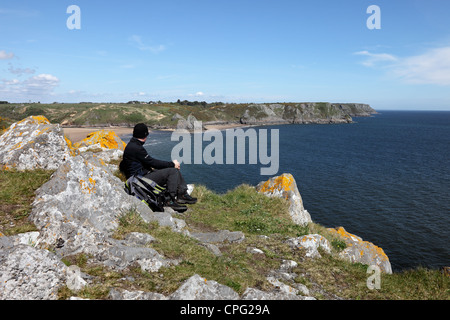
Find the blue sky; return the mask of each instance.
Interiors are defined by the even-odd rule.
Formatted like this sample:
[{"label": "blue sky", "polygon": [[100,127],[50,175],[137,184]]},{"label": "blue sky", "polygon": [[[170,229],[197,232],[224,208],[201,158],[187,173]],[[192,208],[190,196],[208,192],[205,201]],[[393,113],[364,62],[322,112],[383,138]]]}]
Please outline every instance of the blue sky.
[{"label": "blue sky", "polygon": [[[369,103],[376,109],[450,110],[450,0],[355,0],[327,1],[245,0],[115,1],[89,0],[27,1],[23,0],[7,1],[1,0],[0,6],[0,100],[15,102],[39,101],[43,103],[92,101],[96,102],[159,101],[193,100],[213,102],[308,102],[313,101]],[[366,12],[370,5],[378,5],[381,13],[381,29],[369,29],[366,23],[372,14]],[[80,7],[80,29],[68,29],[66,22],[72,16],[66,10],[71,4]]]}]

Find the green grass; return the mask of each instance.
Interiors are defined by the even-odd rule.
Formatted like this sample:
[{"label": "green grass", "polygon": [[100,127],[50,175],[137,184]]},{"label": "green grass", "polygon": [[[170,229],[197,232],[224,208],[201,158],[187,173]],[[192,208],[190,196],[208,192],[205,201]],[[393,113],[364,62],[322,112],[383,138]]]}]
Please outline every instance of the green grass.
[{"label": "green grass", "polygon": [[52,171],[39,170],[19,172],[21,171],[6,171],[2,170],[0,173],[0,232],[6,235],[12,235],[36,230],[35,226],[27,220],[31,210],[31,205],[34,199],[36,190],[51,177]]},{"label": "green grass", "polygon": [[[120,239],[129,232],[142,232],[149,233],[159,241],[150,245],[167,258],[182,262],[177,265],[161,269],[158,274],[153,274],[135,270],[135,277],[139,274],[141,289],[157,290],[166,295],[171,293],[179,287],[180,283],[195,274],[199,274],[209,280],[213,280],[231,287],[241,294],[247,287],[270,288],[264,276],[271,270],[276,269],[280,266],[282,260],[289,256],[293,259],[302,257],[302,253],[292,253],[289,247],[276,239],[266,239],[253,235],[248,235],[243,243],[235,244],[226,244],[221,248],[222,256],[218,257],[212,253],[198,241],[188,236],[174,232],[166,227],[160,227],[154,224],[145,224],[136,212],[130,212],[119,220],[120,225],[114,236]],[[265,255],[255,255],[247,252],[248,246],[255,246],[264,251]]]},{"label": "green grass", "polygon": [[248,235],[259,235],[278,234],[291,237],[297,237],[308,233],[308,228],[296,225],[291,220],[288,213],[288,204],[286,200],[278,198],[270,198],[257,192],[254,187],[247,185],[241,185],[223,195],[213,193],[203,186],[196,186],[194,194],[199,200],[197,205],[193,206],[194,210],[188,212],[183,216],[187,223],[194,228],[201,230],[228,230],[241,231]]}]

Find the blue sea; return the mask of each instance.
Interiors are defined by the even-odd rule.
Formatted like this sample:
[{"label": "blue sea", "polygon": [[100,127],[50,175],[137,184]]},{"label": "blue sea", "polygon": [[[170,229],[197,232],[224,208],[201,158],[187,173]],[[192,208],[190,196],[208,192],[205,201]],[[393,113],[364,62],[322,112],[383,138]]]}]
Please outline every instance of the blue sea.
[{"label": "blue sea", "polygon": [[[314,221],[326,227],[343,226],[346,230],[382,248],[388,256],[394,272],[421,266],[434,269],[450,265],[450,117],[450,112],[429,111],[382,111],[372,117],[354,118],[355,123],[326,125],[286,125],[257,127],[252,129],[268,129],[270,142],[271,129],[279,129],[279,170],[277,174],[291,173],[295,178],[305,206]],[[260,169],[269,165],[252,165],[248,164],[230,165],[182,164],[182,173],[188,183],[201,184],[218,193],[223,193],[243,183],[254,186],[270,177],[260,175]],[[170,159],[172,148],[180,142],[171,140],[171,132],[156,131],[151,133],[145,147],[153,157],[166,160]],[[204,149],[211,142],[203,142]]]}]

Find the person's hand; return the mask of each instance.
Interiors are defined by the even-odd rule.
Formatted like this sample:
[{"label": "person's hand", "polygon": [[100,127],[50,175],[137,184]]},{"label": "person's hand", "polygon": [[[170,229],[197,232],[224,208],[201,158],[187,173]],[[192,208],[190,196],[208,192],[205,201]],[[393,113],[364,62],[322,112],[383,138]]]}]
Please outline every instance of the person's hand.
[{"label": "person's hand", "polygon": [[173,162],[175,166],[176,169],[180,169],[180,164],[177,160],[173,160]]}]

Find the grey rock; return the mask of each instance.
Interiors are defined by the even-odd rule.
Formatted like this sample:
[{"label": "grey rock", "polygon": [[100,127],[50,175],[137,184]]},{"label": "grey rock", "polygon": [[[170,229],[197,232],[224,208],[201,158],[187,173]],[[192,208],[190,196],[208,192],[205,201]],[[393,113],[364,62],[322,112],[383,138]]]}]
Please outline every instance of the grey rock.
[{"label": "grey rock", "polygon": [[326,253],[331,254],[331,246],[328,240],[322,236],[317,234],[310,234],[301,237],[293,238],[288,239],[287,242],[293,249],[298,248],[306,250],[306,257],[311,258],[322,258],[318,250],[319,248],[323,249]]},{"label": "grey rock", "polygon": [[202,242],[207,243],[219,243],[230,242],[228,243],[240,242],[244,240],[245,239],[245,235],[241,232],[240,231],[232,232],[228,230],[221,230],[217,232],[197,233],[192,233],[191,236],[196,239]]},{"label": "grey rock", "polygon": [[300,194],[295,180],[292,174],[283,173],[282,175],[270,178],[269,180],[260,182],[256,187],[257,191],[271,197],[277,197],[286,199],[289,203],[289,214],[294,223],[300,225],[306,225],[312,221],[311,217],[308,211],[304,209],[302,198]]},{"label": "grey rock", "polygon": [[37,117],[29,117],[21,121],[12,124],[6,132],[0,136],[0,167],[13,168],[17,170],[27,170],[40,169],[55,170],[65,161],[70,157],[70,150],[64,138],[62,129],[58,124],[54,125],[49,123],[43,116]]},{"label": "grey rock", "polygon": [[56,300],[58,289],[66,284],[66,275],[67,267],[58,259],[56,255],[46,250],[39,249],[22,244],[6,249],[0,249],[0,300]]},{"label": "grey rock", "polygon": [[74,292],[76,292],[82,290],[87,284],[87,282],[83,279],[81,275],[81,271],[79,267],[75,265],[72,265],[67,268],[67,277],[66,284],[69,289]]},{"label": "grey rock", "polygon": [[299,295],[291,294],[283,292],[276,292],[278,291],[268,292],[262,291],[258,289],[252,288],[247,288],[241,297],[241,300],[315,300],[314,298],[310,297],[306,297]]},{"label": "grey rock", "polygon": [[300,295],[301,294],[307,296],[311,295],[308,289],[305,285],[299,284],[295,284],[295,288],[286,284],[282,282],[278,279],[274,277],[270,276],[268,278],[267,276],[267,281],[277,288],[277,289],[286,294]]},{"label": "grey rock", "polygon": [[156,239],[152,236],[146,233],[132,232],[125,236],[125,239],[128,245],[133,246],[145,246],[150,243],[156,241]]},{"label": "grey rock", "polygon": [[200,245],[204,247],[216,256],[218,257],[222,256],[222,252],[220,251],[219,247],[211,243],[201,243]]},{"label": "grey rock", "polygon": [[169,299],[174,300],[235,300],[239,299],[239,295],[235,291],[228,287],[220,284],[215,281],[203,278],[197,274],[195,274],[183,283],[174,293],[169,296]]},{"label": "grey rock", "polygon": [[109,240],[113,245],[97,252],[96,259],[102,262],[107,267],[120,270],[124,269],[136,263],[140,265],[143,271],[156,272],[163,266],[170,266],[173,262],[166,259],[154,249],[141,247],[131,247],[123,244],[119,241]]},{"label": "grey rock", "polygon": [[136,291],[130,291],[123,289],[115,288],[110,290],[109,295],[109,299],[114,300],[167,300],[167,297],[163,295],[158,293],[141,291],[140,290]]}]

